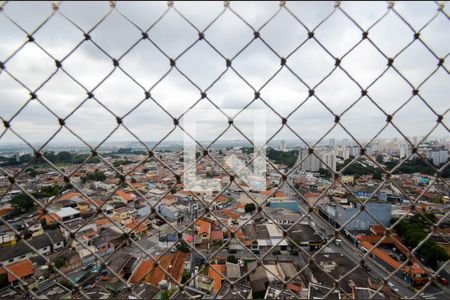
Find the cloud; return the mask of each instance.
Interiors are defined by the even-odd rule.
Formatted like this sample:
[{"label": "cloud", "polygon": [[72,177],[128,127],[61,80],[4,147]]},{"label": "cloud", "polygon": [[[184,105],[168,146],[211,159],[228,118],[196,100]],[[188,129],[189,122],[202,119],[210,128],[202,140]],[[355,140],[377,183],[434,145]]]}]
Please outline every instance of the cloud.
[{"label": "cloud", "polygon": [[[8,57],[27,40],[26,34],[34,31],[52,12],[51,3],[12,2],[6,4],[0,16],[0,61],[6,61],[6,70],[33,91],[46,82],[37,92],[39,98],[56,116],[34,99],[17,117],[11,118],[29,99],[28,91],[6,72],[0,72],[0,118],[11,121],[11,127],[35,145],[41,143],[58,129],[58,118],[66,118],[66,125],[88,142],[101,142],[116,126],[116,116],[124,117],[123,123],[143,141],[160,140],[174,127],[173,119],[149,98],[133,111],[135,106],[144,99],[146,90],[150,90],[152,98],[176,118],[197,101],[205,89],[209,99],[220,108],[242,109],[255,99],[253,89],[260,90],[261,99],[257,99],[249,108],[267,108],[266,103],[281,116],[268,109],[267,136],[272,136],[281,126],[281,117],[288,117],[288,122],[299,135],[307,139],[317,140],[333,126],[334,114],[341,114],[342,124],[358,138],[369,140],[385,123],[385,115],[366,97],[348,110],[351,105],[361,97],[361,88],[335,65],[335,58],[340,58],[342,66],[387,114],[394,114],[394,122],[409,135],[424,135],[434,126],[437,117],[417,96],[398,112],[395,111],[412,96],[412,88],[419,88],[421,95],[438,114],[445,114],[444,123],[449,117],[449,71],[438,65],[438,58],[446,56],[450,49],[448,20],[438,11],[435,3],[396,3],[397,11],[409,21],[412,29],[391,10],[379,23],[371,27],[387,10],[387,3],[365,3],[343,2],[342,7],[361,28],[357,27],[345,14],[338,10],[320,24],[335,8],[332,2],[316,3],[290,2],[275,15],[280,8],[278,3],[231,2],[231,8],[247,21],[248,25],[220,2],[175,2],[174,6],[193,24],[188,23],[172,9],[148,31],[150,40],[142,40],[141,30],[146,30],[168,9],[165,2],[117,2],[117,10],[111,10],[108,2],[63,2],[59,11],[75,23],[79,29],[58,12],[32,36],[48,55],[34,43],[28,43],[7,62]],[[111,141],[136,141],[125,129],[121,128],[111,136]],[[78,141],[64,128],[54,140],[61,143]],[[0,136],[0,145],[19,142],[18,138],[10,133]],[[376,83],[372,84],[386,69],[389,56],[394,58],[394,65],[407,81],[390,67]],[[83,33],[89,31],[107,14],[107,18],[89,33],[100,49],[90,41],[84,41]],[[60,70],[46,83],[47,78],[57,70],[54,59],[62,61],[63,68],[76,82]],[[204,135],[213,139],[223,126],[205,128]],[[283,129],[275,139],[297,139],[289,130]],[[260,34],[269,47],[257,39],[247,46],[254,38],[253,31],[262,27]],[[119,59],[120,65],[138,84],[113,65],[112,58]],[[328,137],[349,138],[341,129],[336,129]],[[282,67],[280,57],[285,57],[290,71],[285,67],[270,81],[266,82]],[[370,41],[365,40],[348,53],[362,38],[362,30],[368,30]],[[90,90],[104,107],[91,98],[71,114],[87,97]],[[432,52],[419,41],[413,41],[414,32],[420,30],[422,39]],[[197,29],[204,31],[208,42],[201,40],[184,52],[199,39]],[[179,140],[183,136],[178,128],[167,140]],[[170,67],[170,58],[176,59],[177,68],[193,82],[188,81],[178,70]],[[307,98],[309,88],[314,88],[316,95],[295,110]],[[397,131],[390,129],[381,135],[388,137],[399,136]],[[204,98],[196,107],[215,107]],[[435,134],[449,136],[447,129],[441,126]],[[229,132],[223,138],[241,138],[237,132]],[[230,69],[225,61],[237,55]],[[312,29],[318,42],[307,36]],[[26,33],[12,23],[7,16],[21,26]],[[169,76],[158,82],[170,68]],[[399,53],[411,41],[412,46]],[[290,12],[301,19],[301,25]],[[136,23],[131,24],[121,13]],[[321,82],[334,69],[333,74]],[[429,80],[422,82],[435,71]],[[320,103],[319,98],[332,112]],[[112,70],[113,74],[103,82]],[[433,17],[433,21],[422,28]]]}]

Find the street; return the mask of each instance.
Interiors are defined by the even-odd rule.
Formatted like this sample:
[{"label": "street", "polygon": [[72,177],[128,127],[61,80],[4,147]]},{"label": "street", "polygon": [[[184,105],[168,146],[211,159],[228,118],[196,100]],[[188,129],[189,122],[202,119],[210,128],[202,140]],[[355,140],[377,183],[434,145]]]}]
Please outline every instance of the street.
[{"label": "street", "polygon": [[[327,246],[335,252],[344,254],[353,261],[359,262],[363,253],[358,248],[351,246],[353,242],[348,240],[343,234],[342,237],[346,240],[341,243],[341,246],[337,246],[334,242]],[[330,224],[314,214],[309,214],[309,221],[314,223],[318,232],[324,239],[328,240],[334,236],[334,229]],[[406,298],[412,297],[416,292],[416,290],[403,280],[396,275],[390,277],[389,282],[397,289],[400,296]],[[425,289],[425,293],[419,294],[425,299],[450,299],[450,293],[435,284],[431,284]],[[377,278],[386,278],[391,273],[385,271],[367,258],[366,264],[370,272]],[[308,205],[294,194],[288,185],[284,185],[282,188],[287,196],[298,200],[299,205]],[[290,183],[292,186],[292,177],[289,177]],[[321,230],[323,227],[324,231]]]}]

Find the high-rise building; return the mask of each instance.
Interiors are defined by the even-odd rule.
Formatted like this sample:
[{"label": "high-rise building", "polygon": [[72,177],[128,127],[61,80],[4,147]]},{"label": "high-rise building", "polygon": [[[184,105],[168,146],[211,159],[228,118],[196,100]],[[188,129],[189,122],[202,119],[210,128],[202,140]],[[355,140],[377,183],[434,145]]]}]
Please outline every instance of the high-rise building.
[{"label": "high-rise building", "polygon": [[342,142],[342,146],[345,147],[347,147],[349,145],[348,140],[347,138],[344,138]]},{"label": "high-rise building", "polygon": [[381,152],[381,145],[379,141],[377,141],[373,143],[372,142],[371,147],[372,155],[376,154],[380,154]]},{"label": "high-rise building", "polygon": [[331,169],[336,172],[336,153],[334,150],[326,149],[316,150],[315,153],[308,156],[308,151],[305,149],[301,151],[301,160],[306,159],[301,163],[300,169],[304,171],[317,172],[322,168],[325,169]]},{"label": "high-rise building", "polygon": [[313,154],[309,155],[308,151],[307,149],[300,151],[301,155],[301,160],[305,159],[301,164],[300,168],[304,171],[317,172],[319,171],[321,163],[317,156]]},{"label": "high-rise building", "polygon": [[359,155],[360,151],[360,147],[356,145],[354,146],[349,146],[349,155],[355,157]]},{"label": "high-rise building", "polygon": [[323,162],[322,164],[321,162],[321,168],[327,169],[330,168],[334,171],[336,171],[336,154],[334,150],[323,150],[325,151],[321,151],[321,158]]},{"label": "high-rise building", "polygon": [[410,152],[407,144],[401,144],[400,148],[400,152],[399,156],[401,160],[402,159],[409,155],[409,151]]},{"label": "high-rise building", "polygon": [[344,160],[350,159],[349,158],[350,154],[349,152],[349,148],[345,146],[345,147],[342,148],[342,156]]},{"label": "high-rise building", "polygon": [[443,163],[447,162],[448,158],[448,152],[446,148],[442,146],[440,147],[438,147],[432,148],[431,153],[431,159],[434,165],[437,166],[441,165]]},{"label": "high-rise building", "polygon": [[285,140],[281,140],[280,149],[281,151],[286,152],[287,150],[286,142]]},{"label": "high-rise building", "polygon": [[334,149],[335,145],[335,139],[334,138],[330,138],[329,141],[329,147],[332,149]]}]

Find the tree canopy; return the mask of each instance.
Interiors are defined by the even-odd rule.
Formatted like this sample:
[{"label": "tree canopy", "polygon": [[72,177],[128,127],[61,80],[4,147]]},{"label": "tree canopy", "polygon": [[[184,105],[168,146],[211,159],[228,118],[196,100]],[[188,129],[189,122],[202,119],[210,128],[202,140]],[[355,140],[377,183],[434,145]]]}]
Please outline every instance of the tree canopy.
[{"label": "tree canopy", "polygon": [[91,173],[88,173],[81,177],[82,184],[90,181],[102,181],[106,180],[106,175],[102,172],[97,170]]},{"label": "tree canopy", "polygon": [[[19,193],[12,198],[11,203],[16,210],[20,212],[29,212],[35,207],[35,203],[31,197],[24,193]],[[57,184],[53,186],[49,186],[43,187],[38,191],[30,194],[37,199],[48,198],[55,196],[68,187],[63,188]]]},{"label": "tree canopy", "polygon": [[244,208],[246,213],[250,213],[256,210],[256,205],[253,203],[248,203],[244,206],[246,207]]},{"label": "tree canopy", "polygon": [[227,262],[237,264],[239,262],[237,258],[235,256],[231,255],[227,257]]},{"label": "tree canopy", "polygon": [[[415,248],[427,235],[426,229],[426,224],[429,223],[423,216],[417,214],[409,218],[402,220],[395,228],[397,232],[402,239],[404,244],[410,248]],[[418,250],[418,255],[424,259],[425,264],[436,270],[438,261],[446,261],[450,258],[446,251],[432,240],[427,240]],[[426,214],[426,217],[432,222],[436,222],[436,217],[432,214]]]}]

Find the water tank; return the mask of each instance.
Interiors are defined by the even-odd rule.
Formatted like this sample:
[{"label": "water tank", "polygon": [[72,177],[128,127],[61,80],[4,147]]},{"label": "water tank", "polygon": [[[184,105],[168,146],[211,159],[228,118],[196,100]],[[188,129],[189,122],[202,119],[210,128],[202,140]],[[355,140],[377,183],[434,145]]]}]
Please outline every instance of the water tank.
[{"label": "water tank", "polygon": [[168,284],[167,280],[161,280],[158,284],[159,288],[162,290],[167,290],[168,288]]}]

